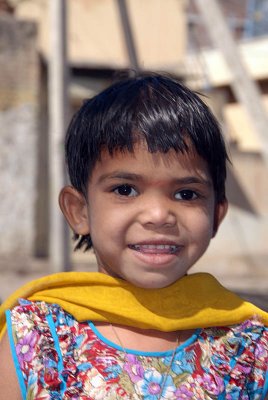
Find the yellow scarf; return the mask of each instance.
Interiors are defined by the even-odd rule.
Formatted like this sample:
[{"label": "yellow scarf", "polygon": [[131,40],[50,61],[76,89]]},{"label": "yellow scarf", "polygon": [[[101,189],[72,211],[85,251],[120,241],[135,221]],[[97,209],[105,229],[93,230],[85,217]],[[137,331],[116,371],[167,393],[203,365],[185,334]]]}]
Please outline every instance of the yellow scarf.
[{"label": "yellow scarf", "polygon": [[25,298],[34,301],[42,301],[59,304],[63,309],[71,314],[79,321],[88,320],[110,322],[145,329],[156,329],[162,331],[169,331],[235,324],[258,315],[264,324],[268,326],[268,313],[245,301],[226,289],[212,276],[206,273],[198,273],[186,276],[169,286],[161,289],[144,289],[136,287],[123,280],[119,279],[97,272],[69,272],[50,275],[31,282],[22,287],[7,299],[0,307],[0,332],[5,326],[5,310],[13,308],[18,302],[18,298]]}]

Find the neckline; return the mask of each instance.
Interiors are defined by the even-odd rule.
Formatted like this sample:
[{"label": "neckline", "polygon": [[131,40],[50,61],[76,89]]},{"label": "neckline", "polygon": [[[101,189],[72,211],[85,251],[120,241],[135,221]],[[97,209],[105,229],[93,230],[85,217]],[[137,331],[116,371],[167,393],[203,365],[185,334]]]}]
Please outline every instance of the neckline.
[{"label": "neckline", "polygon": [[[126,351],[127,354],[151,357],[149,356],[158,357],[164,357],[171,356],[174,350],[175,349],[171,349],[166,351],[155,352],[147,351],[142,351],[134,349],[128,348],[127,347],[124,349],[119,345],[112,341],[106,338],[98,329],[92,321],[89,321],[88,323],[90,327],[99,340],[100,340],[104,343],[110,347],[114,348],[122,352]],[[202,329],[198,328],[197,328],[193,334],[184,342],[178,346],[177,345],[176,352],[181,351],[196,341]]]}]

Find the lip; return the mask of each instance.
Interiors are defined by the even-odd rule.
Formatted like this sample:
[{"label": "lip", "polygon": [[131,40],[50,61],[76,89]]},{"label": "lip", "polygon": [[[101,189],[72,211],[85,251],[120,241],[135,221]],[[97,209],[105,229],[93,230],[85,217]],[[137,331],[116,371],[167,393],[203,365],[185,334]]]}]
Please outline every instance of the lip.
[{"label": "lip", "polygon": [[152,241],[145,241],[139,242],[135,244],[129,244],[128,247],[139,260],[146,263],[151,265],[155,264],[156,265],[160,265],[167,264],[175,260],[178,256],[183,247],[183,246],[173,241],[161,240],[154,240]]}]

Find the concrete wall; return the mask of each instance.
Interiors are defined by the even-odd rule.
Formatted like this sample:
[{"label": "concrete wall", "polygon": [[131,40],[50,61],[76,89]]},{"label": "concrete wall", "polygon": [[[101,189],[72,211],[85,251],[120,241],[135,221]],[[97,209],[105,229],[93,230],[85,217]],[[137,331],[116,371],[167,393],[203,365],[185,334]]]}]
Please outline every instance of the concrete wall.
[{"label": "concrete wall", "polygon": [[0,238],[0,256],[3,263],[5,259],[16,256],[24,259],[32,255],[34,239],[34,222],[36,191],[36,167],[37,121],[38,107],[37,103],[39,86],[39,61],[36,48],[36,29],[34,23],[24,22],[18,22],[10,15],[1,15],[0,20],[0,146]]}]

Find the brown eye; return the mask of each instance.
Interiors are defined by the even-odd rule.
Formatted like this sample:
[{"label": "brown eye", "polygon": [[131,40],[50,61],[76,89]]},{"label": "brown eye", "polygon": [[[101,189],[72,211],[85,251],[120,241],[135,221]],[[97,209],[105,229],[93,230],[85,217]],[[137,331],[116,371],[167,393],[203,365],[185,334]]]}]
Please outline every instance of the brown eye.
[{"label": "brown eye", "polygon": [[137,191],[131,186],[126,184],[118,186],[114,190],[114,192],[119,195],[122,196],[132,197],[137,196]]},{"label": "brown eye", "polygon": [[198,197],[196,193],[192,190],[187,189],[179,191],[175,194],[175,198],[178,200],[182,200],[187,201],[194,200]]}]

